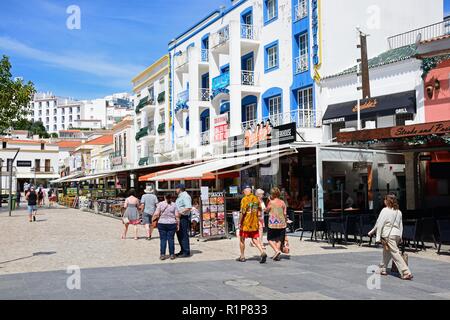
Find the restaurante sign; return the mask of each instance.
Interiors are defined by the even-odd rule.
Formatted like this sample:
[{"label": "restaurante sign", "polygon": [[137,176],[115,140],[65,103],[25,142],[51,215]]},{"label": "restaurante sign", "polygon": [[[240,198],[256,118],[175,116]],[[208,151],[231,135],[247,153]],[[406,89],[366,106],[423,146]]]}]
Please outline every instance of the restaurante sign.
[{"label": "restaurante sign", "polygon": [[[360,106],[360,111],[361,111],[374,108],[377,106],[378,102],[376,99],[370,99],[365,103],[361,105]],[[356,106],[351,110],[355,113],[358,112],[358,106]]]},{"label": "restaurante sign", "polygon": [[391,136],[394,138],[409,137],[414,136],[450,133],[450,122],[449,121],[445,122],[440,122],[434,123],[424,124],[409,126],[403,126],[392,128],[391,132]]}]

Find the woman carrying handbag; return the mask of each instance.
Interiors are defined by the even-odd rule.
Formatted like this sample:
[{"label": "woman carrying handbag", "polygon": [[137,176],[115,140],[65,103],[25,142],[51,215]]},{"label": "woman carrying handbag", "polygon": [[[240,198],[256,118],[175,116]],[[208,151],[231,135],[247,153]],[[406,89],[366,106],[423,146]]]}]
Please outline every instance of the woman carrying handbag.
[{"label": "woman carrying handbag", "polygon": [[403,231],[402,214],[399,208],[396,196],[392,194],[388,194],[384,199],[385,208],[381,212],[378,218],[374,229],[370,231],[368,235],[373,236],[376,232],[376,242],[381,242],[383,246],[383,261],[380,266],[381,270],[381,275],[387,275],[386,269],[391,259],[393,260],[398,269],[403,280],[412,280],[413,276],[408,266],[402,256],[398,247],[402,237]]}]

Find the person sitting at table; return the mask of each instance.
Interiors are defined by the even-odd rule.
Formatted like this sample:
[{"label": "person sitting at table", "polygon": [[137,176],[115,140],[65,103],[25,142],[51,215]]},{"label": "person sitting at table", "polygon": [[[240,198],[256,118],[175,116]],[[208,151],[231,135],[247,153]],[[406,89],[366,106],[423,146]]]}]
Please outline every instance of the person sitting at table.
[{"label": "person sitting at table", "polygon": [[305,210],[312,209],[312,203],[308,195],[304,195],[302,198],[301,207],[302,210]]},{"label": "person sitting at table", "polygon": [[354,202],[354,201],[350,195],[346,192],[344,192],[344,209],[348,209],[353,208]]}]

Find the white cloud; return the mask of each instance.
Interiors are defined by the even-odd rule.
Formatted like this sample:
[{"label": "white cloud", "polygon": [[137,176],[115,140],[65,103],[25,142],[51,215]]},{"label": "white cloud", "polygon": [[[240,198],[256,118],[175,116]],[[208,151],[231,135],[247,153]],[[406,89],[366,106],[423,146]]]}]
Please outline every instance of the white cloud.
[{"label": "white cloud", "polygon": [[109,79],[117,83],[118,80],[131,82],[132,78],[141,71],[145,67],[127,64],[116,64],[109,62],[103,57],[95,56],[94,54],[76,53],[70,53],[58,54],[33,48],[19,41],[6,37],[0,36],[0,49],[29,59],[46,63],[56,68],[73,70],[100,77]]}]

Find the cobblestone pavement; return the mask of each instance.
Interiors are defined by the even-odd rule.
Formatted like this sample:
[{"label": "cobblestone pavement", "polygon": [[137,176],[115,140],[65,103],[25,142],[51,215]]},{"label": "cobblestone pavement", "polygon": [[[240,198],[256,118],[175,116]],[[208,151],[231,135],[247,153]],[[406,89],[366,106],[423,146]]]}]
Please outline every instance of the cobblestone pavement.
[{"label": "cobblestone pavement", "polygon": [[[450,255],[436,255],[435,250],[410,254],[410,264],[416,279],[411,282],[405,282],[393,276],[381,279],[381,290],[368,290],[366,282],[371,275],[367,273],[367,267],[378,263],[381,257],[380,249],[351,245],[334,247],[324,242],[299,241],[295,236],[290,238],[292,255],[277,263],[270,260],[266,265],[260,265],[254,256],[257,252],[255,248],[248,248],[249,260],[246,264],[233,261],[239,253],[237,239],[202,242],[191,239],[193,257],[161,262],[159,258],[159,242],[157,238],[149,242],[143,239],[135,242],[130,232],[128,240],[120,240],[122,226],[119,220],[71,209],[46,209],[39,211],[38,222],[28,223],[25,211],[15,211],[12,218],[4,211],[0,211],[0,299],[212,299],[401,299],[450,299]],[[81,290],[69,290],[65,284],[69,276],[66,269],[70,266],[78,266],[81,270]],[[140,234],[144,237],[144,231],[141,227]]]}]

